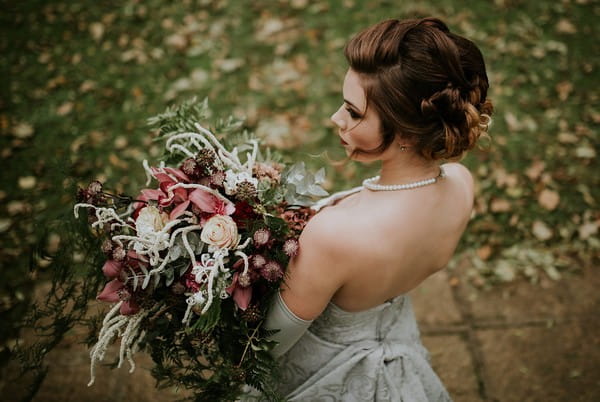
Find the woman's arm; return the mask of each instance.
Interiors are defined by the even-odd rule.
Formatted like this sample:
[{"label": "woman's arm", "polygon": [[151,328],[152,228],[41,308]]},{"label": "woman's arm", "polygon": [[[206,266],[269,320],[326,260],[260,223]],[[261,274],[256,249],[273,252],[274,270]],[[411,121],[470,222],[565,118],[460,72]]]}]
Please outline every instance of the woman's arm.
[{"label": "woman's arm", "polygon": [[343,262],[338,259],[339,248],[338,244],[339,238],[335,236],[335,229],[334,222],[323,212],[311,219],[300,237],[300,254],[291,261],[288,267],[285,281],[270,308],[265,325],[266,329],[276,329],[280,330],[271,339],[277,341],[278,344],[271,352],[275,358],[284,354],[297,342],[313,321],[324,310],[334,294],[344,282]]},{"label": "woman's arm", "polygon": [[315,216],[308,224],[300,237],[299,255],[292,260],[288,267],[285,282],[281,287],[283,300],[290,310],[301,319],[312,320],[319,316],[325,308],[335,293],[345,282],[347,272],[344,268],[349,255],[344,251],[343,230],[340,226],[344,223],[336,220],[336,214],[330,210],[326,210]]}]

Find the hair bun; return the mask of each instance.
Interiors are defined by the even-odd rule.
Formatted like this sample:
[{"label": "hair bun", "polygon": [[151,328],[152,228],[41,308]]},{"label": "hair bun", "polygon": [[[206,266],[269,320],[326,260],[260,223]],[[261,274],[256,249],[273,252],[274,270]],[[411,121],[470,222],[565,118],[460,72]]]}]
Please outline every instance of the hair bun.
[{"label": "hair bun", "polygon": [[428,138],[420,138],[419,143],[426,155],[433,159],[454,159],[459,158],[467,151],[473,147],[482,133],[486,132],[491,121],[492,106],[490,101],[484,102],[478,110],[470,101],[475,96],[472,92],[479,92],[478,88],[465,96],[461,89],[449,83],[444,89],[435,93],[430,97],[421,101],[421,111],[424,117],[437,124],[438,128],[436,134]]}]

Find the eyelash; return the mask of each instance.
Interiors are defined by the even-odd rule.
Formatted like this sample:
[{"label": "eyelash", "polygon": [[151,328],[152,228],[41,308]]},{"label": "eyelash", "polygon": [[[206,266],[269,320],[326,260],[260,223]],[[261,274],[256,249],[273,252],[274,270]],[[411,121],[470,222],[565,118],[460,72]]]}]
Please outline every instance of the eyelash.
[{"label": "eyelash", "polygon": [[360,118],[361,116],[352,109],[347,107],[346,110],[349,114],[351,118],[356,119]]}]

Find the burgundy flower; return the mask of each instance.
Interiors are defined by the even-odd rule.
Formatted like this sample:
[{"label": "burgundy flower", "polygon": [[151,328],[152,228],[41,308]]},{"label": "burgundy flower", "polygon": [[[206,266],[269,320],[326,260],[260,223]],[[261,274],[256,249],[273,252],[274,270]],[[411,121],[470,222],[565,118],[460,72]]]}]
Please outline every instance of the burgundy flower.
[{"label": "burgundy flower", "polygon": [[253,220],[256,216],[252,206],[248,202],[244,201],[240,201],[235,204],[235,211],[232,216],[237,225],[241,228],[245,228],[247,222]]},{"label": "burgundy flower", "polygon": [[134,299],[133,295],[123,282],[117,279],[114,279],[107,283],[101,293],[97,297],[98,300],[102,301],[115,303],[121,301],[123,302],[120,307],[120,313],[123,315],[131,315],[137,313],[139,310],[139,306]]}]

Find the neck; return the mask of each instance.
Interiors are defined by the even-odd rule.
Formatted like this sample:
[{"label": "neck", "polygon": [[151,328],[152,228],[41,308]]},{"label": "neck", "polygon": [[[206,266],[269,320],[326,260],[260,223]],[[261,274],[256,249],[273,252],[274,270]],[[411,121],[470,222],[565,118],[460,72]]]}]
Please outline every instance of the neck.
[{"label": "neck", "polygon": [[440,173],[439,163],[435,161],[430,161],[411,153],[407,153],[392,159],[383,160],[378,184],[385,185],[404,184],[435,177]]}]

